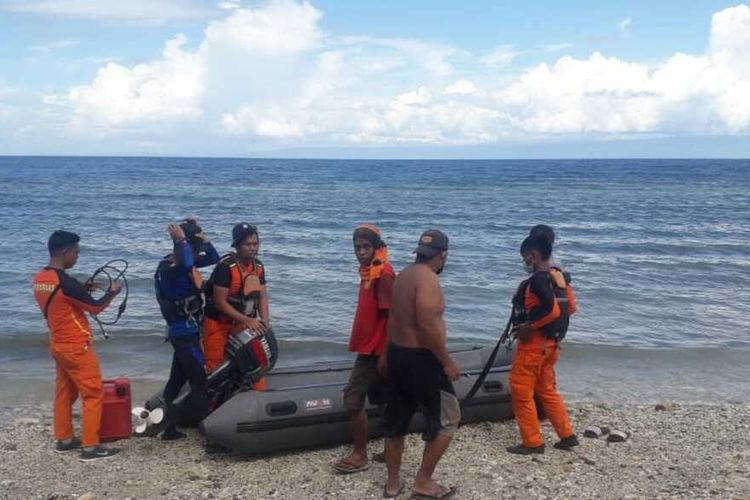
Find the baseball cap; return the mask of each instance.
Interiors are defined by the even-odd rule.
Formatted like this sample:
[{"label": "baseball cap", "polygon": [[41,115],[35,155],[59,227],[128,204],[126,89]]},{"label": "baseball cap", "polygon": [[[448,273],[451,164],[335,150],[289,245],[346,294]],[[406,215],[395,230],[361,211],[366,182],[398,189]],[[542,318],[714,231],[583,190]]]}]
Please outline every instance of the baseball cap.
[{"label": "baseball cap", "polygon": [[258,230],[254,225],[247,223],[239,223],[234,226],[232,232],[232,246],[235,246],[242,240],[246,237],[258,234]]},{"label": "baseball cap", "polygon": [[448,244],[449,240],[447,235],[438,229],[429,229],[421,234],[417,248],[412,252],[430,258],[435,256],[444,251],[448,251]]}]

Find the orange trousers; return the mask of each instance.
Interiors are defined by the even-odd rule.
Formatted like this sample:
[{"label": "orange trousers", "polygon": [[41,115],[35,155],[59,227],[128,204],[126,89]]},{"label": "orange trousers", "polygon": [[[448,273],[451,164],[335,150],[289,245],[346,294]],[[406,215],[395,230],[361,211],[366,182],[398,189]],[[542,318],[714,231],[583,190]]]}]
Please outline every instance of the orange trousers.
[{"label": "orange trousers", "polygon": [[56,363],[56,383],[54,407],[54,432],[56,440],[68,439],[74,436],[72,420],[72,406],[80,394],[82,401],[82,445],[86,447],[99,445],[99,433],[102,415],[103,387],[99,362],[91,344],[61,344],[50,346],[51,354]]},{"label": "orange trousers", "polygon": [[510,379],[512,405],[514,413],[522,438],[522,445],[526,447],[537,447],[544,444],[541,432],[535,400],[535,395],[541,401],[543,409],[561,440],[574,434],[573,429],[568,416],[564,401],[556,389],[556,377],[554,368],[560,356],[559,346],[552,344],[547,344],[529,349],[519,346],[512,364]]},{"label": "orange trousers", "polygon": [[[211,318],[205,318],[203,325],[203,347],[207,373],[210,373],[218,367],[225,360],[225,350],[228,339],[231,334],[237,331],[237,327],[231,323],[219,321]],[[260,391],[267,390],[267,382],[264,377],[254,384],[253,389]]]}]

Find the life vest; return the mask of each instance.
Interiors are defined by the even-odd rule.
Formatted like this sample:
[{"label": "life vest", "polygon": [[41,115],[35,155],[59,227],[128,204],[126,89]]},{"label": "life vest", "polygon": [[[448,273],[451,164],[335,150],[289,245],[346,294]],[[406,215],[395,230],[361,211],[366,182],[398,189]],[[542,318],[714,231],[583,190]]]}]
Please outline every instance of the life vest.
[{"label": "life vest", "polygon": [[191,292],[187,297],[176,300],[171,300],[164,296],[163,289],[164,284],[162,278],[162,272],[173,264],[170,254],[161,260],[154,275],[156,298],[160,308],[161,314],[168,324],[173,324],[179,321],[187,320],[193,322],[197,325],[202,321],[204,301],[201,291],[202,287],[202,280],[196,268],[194,266],[190,274]]},{"label": "life vest", "polygon": [[[559,317],[542,328],[545,337],[560,341],[565,337],[569,326],[570,316],[576,311],[570,307],[568,292],[569,285],[572,279],[570,273],[561,271],[556,268],[551,268],[547,273],[548,279],[555,301],[559,307],[560,313]],[[512,318],[513,325],[518,325],[528,321],[528,314],[525,308],[525,296],[530,283],[528,279],[521,283],[513,297]]]},{"label": "life vest", "polygon": [[[257,258],[252,261],[253,271],[246,274],[235,253],[224,254],[218,264],[225,264],[229,266],[231,273],[231,283],[227,302],[241,314],[255,318],[259,316],[260,295],[263,289],[260,279],[263,269],[263,265]],[[213,299],[214,275],[212,274],[204,289],[207,303],[211,305],[212,309],[217,310]]]}]

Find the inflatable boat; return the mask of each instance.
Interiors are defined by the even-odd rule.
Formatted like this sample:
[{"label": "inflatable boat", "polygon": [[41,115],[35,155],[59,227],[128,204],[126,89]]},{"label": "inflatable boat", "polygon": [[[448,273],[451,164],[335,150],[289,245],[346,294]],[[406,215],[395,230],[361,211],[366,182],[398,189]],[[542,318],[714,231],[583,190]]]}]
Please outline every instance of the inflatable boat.
[{"label": "inflatable boat", "polygon": [[[277,357],[277,344],[272,334],[260,337],[246,331],[235,334],[227,345],[226,361],[208,377],[209,398],[217,408],[198,425],[209,442],[242,454],[262,454],[279,451],[337,444],[350,441],[349,420],[343,399],[343,390],[348,381],[354,360],[321,362],[308,365],[273,368]],[[513,353],[501,347],[493,358],[493,348],[468,347],[450,350],[461,371],[461,376],[454,384],[462,409],[462,423],[501,420],[512,416],[508,379]],[[155,436],[171,425],[197,425],[187,385],[172,404],[167,404],[159,394],[152,396],[143,407],[132,410],[137,420],[136,435]],[[379,435],[380,408],[367,402],[366,408],[369,424],[368,434],[373,438]],[[410,432],[418,432],[424,429],[424,420],[418,412],[411,422]],[[266,391],[251,391],[252,383],[264,375],[269,387]]]},{"label": "inflatable boat", "polygon": [[[266,375],[269,386],[267,392],[252,391],[238,392],[201,422],[200,428],[208,440],[230,450],[243,454],[262,454],[278,451],[339,444],[350,441],[349,421],[343,398],[343,390],[348,380],[353,361],[341,362],[323,362],[308,366],[277,368]],[[502,348],[479,389],[471,399],[462,404],[462,423],[501,420],[512,416],[508,379],[511,357],[508,351]],[[475,383],[490,356],[492,349],[475,347],[452,351],[452,355],[462,370],[462,376],[453,384],[461,401]],[[381,410],[368,402],[369,437],[377,437]],[[410,431],[419,432],[425,427],[421,414],[417,413],[412,421]]]}]

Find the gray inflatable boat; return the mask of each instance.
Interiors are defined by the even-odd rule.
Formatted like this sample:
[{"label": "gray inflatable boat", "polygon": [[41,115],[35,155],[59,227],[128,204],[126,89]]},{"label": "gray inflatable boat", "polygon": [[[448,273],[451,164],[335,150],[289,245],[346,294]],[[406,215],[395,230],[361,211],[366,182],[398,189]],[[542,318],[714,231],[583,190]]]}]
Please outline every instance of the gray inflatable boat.
[{"label": "gray inflatable boat", "polygon": [[[269,390],[263,392],[255,391],[238,392],[200,423],[201,430],[209,441],[240,454],[261,454],[285,450],[340,444],[351,440],[348,417],[343,400],[343,390],[348,380],[353,361],[319,363],[307,366],[277,368],[267,374]],[[499,420],[512,417],[508,380],[512,353],[504,348],[499,351],[487,376],[474,396],[467,403],[462,400],[474,385],[492,353],[492,347],[475,347],[451,351],[462,372],[461,378],[453,384],[462,403],[462,423]],[[377,437],[379,432],[380,409],[368,403],[369,437]],[[424,429],[424,420],[418,412],[412,421],[410,430],[415,433]]]}]

